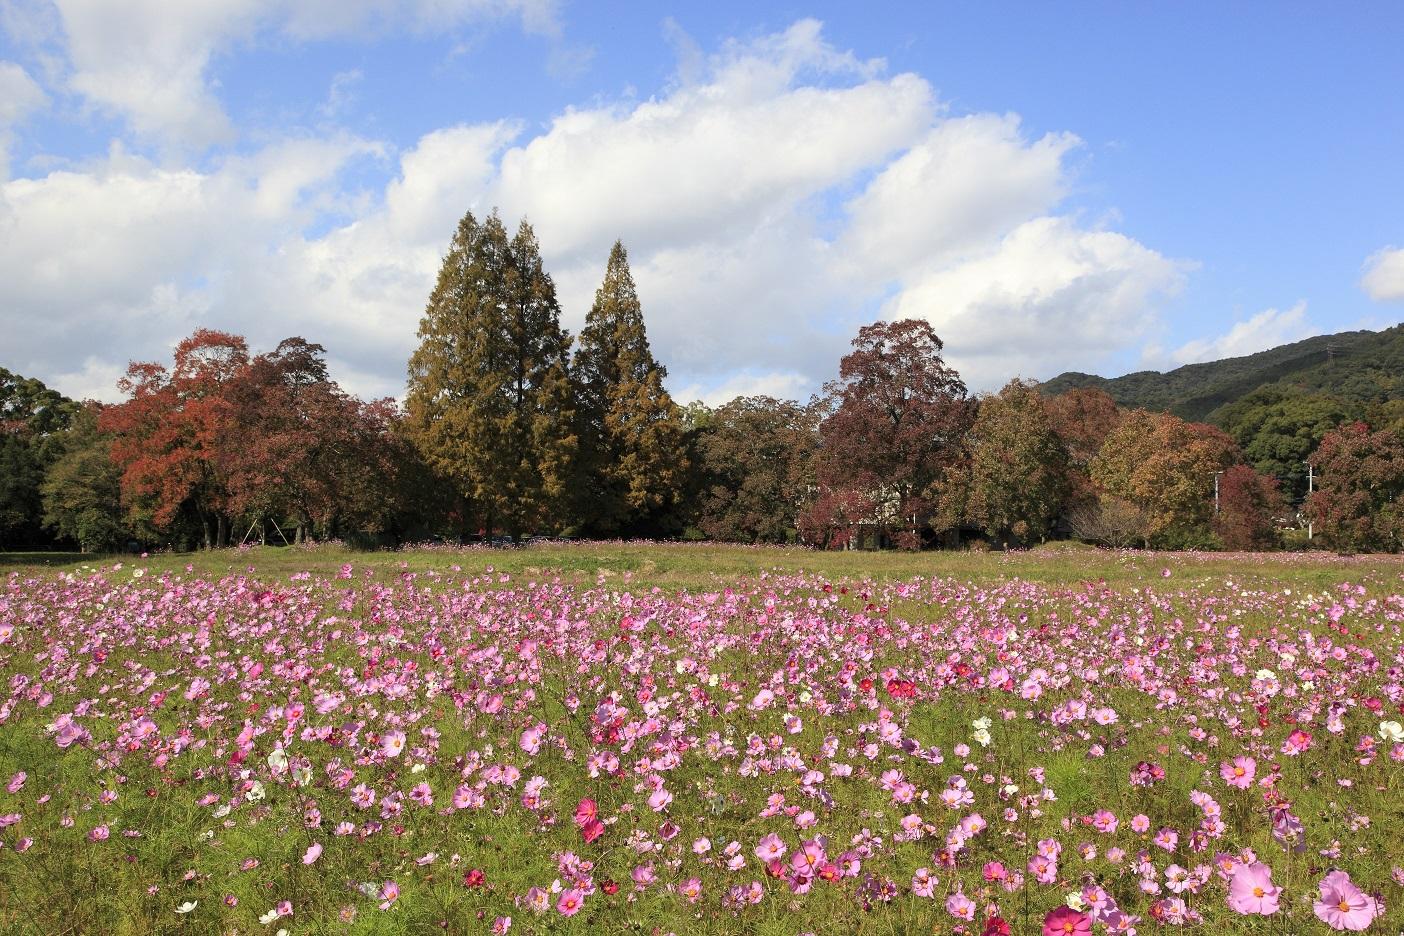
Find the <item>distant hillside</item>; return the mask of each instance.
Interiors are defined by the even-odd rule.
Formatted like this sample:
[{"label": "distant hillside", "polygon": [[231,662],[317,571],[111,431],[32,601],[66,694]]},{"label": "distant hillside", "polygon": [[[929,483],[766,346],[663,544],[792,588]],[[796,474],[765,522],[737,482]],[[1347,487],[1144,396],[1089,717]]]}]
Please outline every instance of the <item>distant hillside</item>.
[{"label": "distant hillside", "polygon": [[1314,337],[1243,357],[1185,366],[1167,372],[1141,371],[1110,379],[1076,372],[1062,373],[1040,387],[1046,395],[1058,395],[1074,388],[1089,387],[1105,391],[1122,406],[1169,411],[1184,418],[1200,421],[1210,420],[1215,411],[1259,389],[1329,395],[1345,402],[1367,405],[1404,397],[1404,324],[1380,332],[1357,331]]}]

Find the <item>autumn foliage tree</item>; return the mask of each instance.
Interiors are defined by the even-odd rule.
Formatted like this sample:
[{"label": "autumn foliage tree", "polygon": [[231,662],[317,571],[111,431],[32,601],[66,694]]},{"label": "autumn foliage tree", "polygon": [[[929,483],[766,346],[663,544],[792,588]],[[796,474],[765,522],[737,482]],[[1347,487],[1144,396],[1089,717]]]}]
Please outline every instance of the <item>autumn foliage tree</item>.
[{"label": "autumn foliage tree", "polygon": [[130,399],[102,411],[98,429],[112,437],[112,459],[122,470],[122,487],[128,508],[160,529],[170,529],[182,518],[196,522],[205,546],[228,543],[230,510],[228,477],[221,456],[234,430],[234,410],[227,391],[248,367],[249,353],[243,337],[201,328],[176,346],[172,369],[151,362],[133,362],[118,386]]},{"label": "autumn foliage tree", "polygon": [[830,414],[820,426],[821,444],[817,459],[818,496],[812,509],[836,515],[830,507],[842,504],[843,515],[855,524],[872,525],[882,537],[914,549],[919,545],[921,525],[931,517],[937,484],[958,455],[958,444],[972,417],[963,381],[942,359],[943,344],[928,322],[912,319],[864,326],[852,343],[853,350],[841,360],[839,379],[825,386]]},{"label": "autumn foliage tree", "polygon": [[1327,433],[1313,458],[1318,487],[1307,503],[1307,510],[1330,545],[1341,552],[1398,551],[1404,544],[1404,438],[1388,430],[1372,431],[1366,424],[1357,422]]},{"label": "autumn foliage tree", "polygon": [[1091,465],[1091,477],[1101,495],[1123,499],[1145,513],[1145,538],[1149,543],[1173,547],[1202,546],[1211,542],[1213,476],[1237,462],[1237,451],[1232,439],[1211,425],[1190,423],[1171,414],[1134,410],[1125,414],[1116,429],[1109,433]]},{"label": "autumn foliage tree", "polygon": [[1219,507],[1213,519],[1213,529],[1225,548],[1236,550],[1262,549],[1274,545],[1276,538],[1276,518],[1282,516],[1286,508],[1275,479],[1258,471],[1245,463],[1225,469],[1219,479]]},{"label": "autumn foliage tree", "polygon": [[393,526],[401,507],[396,496],[405,455],[397,449],[396,407],[390,399],[366,403],[344,392],[329,376],[322,346],[294,337],[282,341],[274,351],[252,358],[242,377],[228,388],[232,437],[219,456],[230,512],[248,518],[293,521],[291,536],[300,542],[311,530],[330,537],[349,529],[376,534]]},{"label": "autumn foliage tree", "polygon": [[989,537],[1027,542],[1046,537],[1065,502],[1068,484],[1068,452],[1054,425],[1046,403],[1033,384],[1014,379],[997,394],[980,399],[978,413],[964,443],[968,455],[949,486],[961,488],[966,522],[982,529]]},{"label": "autumn foliage tree", "polygon": [[563,526],[577,446],[574,397],[568,373],[570,336],[559,325],[560,310],[551,278],[545,273],[534,233],[524,221],[511,240],[495,212],[480,224],[469,212],[458,226],[419,327],[420,344],[410,359],[407,401],[409,437],[435,471],[455,486],[465,533],[474,526],[467,518],[476,515],[488,536],[501,527],[518,539],[524,531]]},{"label": "autumn foliage tree", "polygon": [[1090,466],[1110,433],[1116,428],[1123,413],[1109,394],[1094,388],[1075,388],[1047,400],[1047,410],[1053,430],[1061,440],[1067,452],[1068,486],[1067,495],[1070,509],[1088,505],[1096,500],[1096,491],[1090,480]]},{"label": "autumn foliage tree", "polygon": [[689,470],[682,413],[663,385],[667,372],[653,357],[646,334],[641,305],[623,244],[616,241],[609,256],[606,273],[580,335],[572,369],[577,400],[580,481],[575,509],[582,530],[593,535],[654,535],[679,529],[679,499]]}]

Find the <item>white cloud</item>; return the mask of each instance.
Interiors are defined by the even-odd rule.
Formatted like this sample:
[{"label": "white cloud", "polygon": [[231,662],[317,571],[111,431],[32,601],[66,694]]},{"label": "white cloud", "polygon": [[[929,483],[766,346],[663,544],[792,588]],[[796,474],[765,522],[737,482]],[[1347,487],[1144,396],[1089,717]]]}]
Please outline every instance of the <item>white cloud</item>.
[{"label": "white cloud", "polygon": [[55,172],[38,179],[15,179],[0,186],[0,282],[0,319],[12,368],[39,376],[93,371],[76,363],[95,356],[109,362],[162,357],[174,341],[201,325],[253,331],[266,340],[271,327],[286,328],[298,311],[271,298],[264,309],[250,307],[246,289],[276,267],[280,242],[318,216],[340,170],[352,160],[379,152],[376,145],[349,138],[286,141],[247,158],[228,160],[215,172],[162,169],[117,148],[105,159],[80,171]]},{"label": "white cloud", "polygon": [[39,86],[23,67],[13,62],[0,61],[0,126],[18,123],[31,112],[43,106],[47,101],[47,97]]},{"label": "white cloud", "polygon": [[[600,254],[617,234],[627,241],[671,248],[753,229],[760,222],[792,211],[796,205],[916,141],[930,125],[934,107],[931,87],[914,75],[862,80],[870,68],[824,43],[814,24],[806,20],[782,34],[745,46],[734,45],[713,60],[708,82],[679,87],[666,97],[636,104],[569,110],[556,118],[546,132],[504,153],[490,199],[507,213],[527,215],[560,255]],[[859,83],[833,88],[802,84],[798,79],[815,71],[860,76]]]},{"label": "white cloud", "polygon": [[229,141],[236,131],[212,89],[208,72],[213,59],[267,32],[300,41],[375,34],[450,30],[475,20],[515,15],[529,31],[557,37],[561,33],[555,4],[549,0],[203,0],[175,3],[164,0],[56,0],[72,70],[69,85],[92,104],[127,120],[138,136],[195,149]]},{"label": "white cloud", "polygon": [[1187,265],[1165,258],[1121,233],[1082,230],[1069,218],[1039,217],[1017,226],[989,252],[918,276],[885,306],[885,318],[923,318],[931,322],[946,344],[947,356],[974,389],[994,389],[1011,376],[1045,377],[1064,369],[1089,369],[1143,337],[1156,320],[1157,301],[1179,290]]},{"label": "white cloud", "polygon": [[867,189],[848,203],[852,222],[843,250],[866,275],[902,279],[914,270],[929,269],[992,246],[1014,226],[1053,208],[1064,195],[1067,183],[1062,157],[1080,142],[1070,134],[1050,134],[1030,145],[1020,137],[1018,117],[983,114],[942,121],[911,149],[884,168]]},{"label": "white cloud", "polygon": [[1395,248],[1389,247],[1381,250],[1367,259],[1364,274],[1361,281],[1361,287],[1372,300],[1382,302],[1387,301],[1404,300],[1404,248]]},{"label": "white cloud", "polygon": [[[355,393],[399,395],[421,312],[455,224],[468,207],[480,215],[499,205],[508,225],[526,215],[536,229],[572,331],[579,329],[616,237],[628,245],[653,344],[682,400],[761,392],[801,398],[832,374],[857,327],[881,315],[928,317],[973,388],[996,387],[1015,372],[1032,376],[1096,362],[1139,341],[1155,322],[1158,298],[1177,289],[1186,268],[1119,232],[1089,228],[1057,211],[1072,182],[1066,160],[1080,142],[1068,133],[1026,139],[1016,115],[945,116],[929,83],[914,74],[883,76],[882,65],[830,46],[813,20],[691,60],[656,97],[567,109],[536,134],[514,119],[434,130],[397,155],[393,178],[369,194],[343,190],[342,169],[386,160],[391,144],[344,137],[285,140],[204,169],[157,166],[116,150],[90,165],[0,185],[0,235],[18,248],[0,254],[0,326],[19,336],[7,366],[45,378],[67,374],[85,388],[115,362],[166,357],[170,344],[200,324],[241,332],[258,348],[294,333],[327,346],[334,371]],[[221,0],[155,34],[127,41],[194,53],[199,65],[173,101],[202,101],[211,56],[268,27],[299,37],[358,29],[389,10],[462,11],[482,3],[367,1],[338,7],[333,21],[299,20],[309,1],[269,11],[267,0]],[[164,133],[181,133],[175,105],[130,116]],[[84,54],[94,76],[111,50]],[[64,2],[93,16],[93,3]]]},{"label": "white cloud", "polygon": [[1228,332],[1214,338],[1194,340],[1185,344],[1173,352],[1171,356],[1175,364],[1180,365],[1205,362],[1244,356],[1310,337],[1321,333],[1306,320],[1307,303],[1303,300],[1284,310],[1273,308],[1265,309],[1247,320],[1235,323]]}]

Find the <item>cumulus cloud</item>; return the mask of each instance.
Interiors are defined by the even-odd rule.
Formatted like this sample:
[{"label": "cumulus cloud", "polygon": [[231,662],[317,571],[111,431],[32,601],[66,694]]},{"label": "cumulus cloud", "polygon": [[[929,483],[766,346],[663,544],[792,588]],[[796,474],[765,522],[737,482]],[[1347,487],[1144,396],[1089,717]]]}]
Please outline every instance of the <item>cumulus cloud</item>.
[{"label": "cumulus cloud", "polygon": [[1067,217],[1038,217],[1018,225],[986,253],[915,276],[886,306],[886,318],[925,318],[946,341],[948,356],[972,388],[991,389],[1014,375],[1042,377],[1061,369],[1093,369],[1110,355],[1137,342],[1156,321],[1156,301],[1179,290],[1187,265],[1166,258],[1117,232],[1083,230]]},{"label": "cumulus cloud", "polygon": [[1361,281],[1361,287],[1371,299],[1379,302],[1404,300],[1404,248],[1391,248],[1384,248],[1367,259],[1364,274]]},{"label": "cumulus cloud", "polygon": [[1307,302],[1301,301],[1284,311],[1274,308],[1265,309],[1245,321],[1237,322],[1225,333],[1216,337],[1188,342],[1173,352],[1171,356],[1175,364],[1182,365],[1245,356],[1316,335],[1321,333],[1306,320]]},{"label": "cumulus cloud", "polygon": [[[673,80],[652,98],[606,101],[562,111],[536,133],[516,119],[434,129],[398,153],[390,142],[339,136],[285,140],[198,170],[134,159],[120,148],[90,164],[0,186],[0,225],[17,250],[0,254],[0,324],[21,331],[12,366],[39,376],[69,375],[86,386],[116,360],[157,358],[197,324],[239,331],[263,348],[292,333],[327,345],[334,372],[356,393],[399,395],[420,315],[454,226],[466,208],[481,215],[498,205],[507,224],[529,217],[558,286],[568,327],[578,332],[616,237],[627,244],[654,346],[681,398],[719,401],[740,392],[803,397],[831,376],[857,327],[880,316],[928,318],[973,388],[992,388],[1014,373],[1036,376],[1097,362],[1136,343],[1156,321],[1158,301],[1178,288],[1187,267],[1116,231],[1087,225],[1059,208],[1074,179],[1067,160],[1081,144],[1071,133],[1027,137],[1016,115],[948,115],[928,81],[831,46],[817,22],[806,20],[774,35],[725,43],[716,54],[689,53]],[[188,17],[172,27],[171,48],[196,48],[195,96],[208,92],[200,51],[268,26],[262,0],[219,0],[197,28]],[[365,2],[338,7],[347,18],[317,27],[280,8],[277,21],[291,36],[354,28],[393,8],[465,10],[475,4]],[[375,169],[390,177],[370,193],[343,185],[346,166]]]}]

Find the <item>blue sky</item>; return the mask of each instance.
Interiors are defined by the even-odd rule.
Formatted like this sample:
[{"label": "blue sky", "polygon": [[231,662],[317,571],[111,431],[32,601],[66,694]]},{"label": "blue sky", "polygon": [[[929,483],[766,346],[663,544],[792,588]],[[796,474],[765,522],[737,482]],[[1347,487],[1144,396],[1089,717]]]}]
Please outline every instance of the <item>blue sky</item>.
[{"label": "blue sky", "polygon": [[128,359],[165,359],[173,343],[200,325],[245,333],[258,349],[294,333],[324,344],[342,382],[363,395],[399,395],[415,329],[453,223],[467,209],[531,218],[558,284],[567,326],[578,331],[615,236],[629,247],[656,350],[677,396],[719,402],[741,392],[804,397],[830,376],[857,326],[879,317],[928,317],[973,388],[1076,369],[1111,374],[1250,352],[1315,333],[1396,324],[1404,311],[1404,63],[1404,7],[1396,4],[762,4],[555,3],[550,0],[58,0],[0,0],[0,364],[77,395],[110,398]]}]

